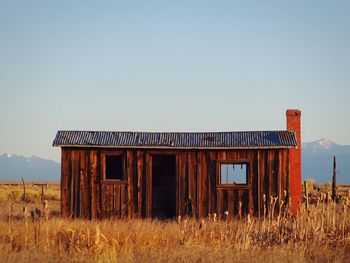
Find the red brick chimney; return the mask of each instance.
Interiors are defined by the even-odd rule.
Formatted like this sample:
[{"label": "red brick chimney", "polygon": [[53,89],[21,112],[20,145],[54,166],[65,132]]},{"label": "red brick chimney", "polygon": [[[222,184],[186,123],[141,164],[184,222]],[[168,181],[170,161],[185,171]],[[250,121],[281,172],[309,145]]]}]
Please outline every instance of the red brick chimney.
[{"label": "red brick chimney", "polygon": [[289,195],[291,199],[291,212],[296,215],[300,202],[301,204],[302,193],[301,170],[301,111],[296,109],[289,109],[286,111],[287,127],[287,131],[293,131],[296,133],[297,141],[297,148],[290,149],[289,158],[290,165],[289,182]]}]

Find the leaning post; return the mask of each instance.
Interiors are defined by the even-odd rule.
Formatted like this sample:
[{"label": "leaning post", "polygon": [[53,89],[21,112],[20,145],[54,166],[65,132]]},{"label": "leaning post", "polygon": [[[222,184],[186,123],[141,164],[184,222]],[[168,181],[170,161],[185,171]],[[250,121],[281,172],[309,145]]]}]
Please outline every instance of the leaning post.
[{"label": "leaning post", "polygon": [[26,201],[26,191],[24,178],[22,176],[21,180],[22,178],[23,190],[23,195],[22,200],[25,201]]},{"label": "leaning post", "polygon": [[336,158],[334,155],[333,160],[333,172],[332,189],[332,193],[333,201],[335,202],[337,197],[337,193],[336,178],[337,173],[336,168]]},{"label": "leaning post", "polygon": [[305,204],[307,212],[308,210],[309,205],[308,202],[308,185],[306,180],[305,179],[304,184],[305,199]]}]

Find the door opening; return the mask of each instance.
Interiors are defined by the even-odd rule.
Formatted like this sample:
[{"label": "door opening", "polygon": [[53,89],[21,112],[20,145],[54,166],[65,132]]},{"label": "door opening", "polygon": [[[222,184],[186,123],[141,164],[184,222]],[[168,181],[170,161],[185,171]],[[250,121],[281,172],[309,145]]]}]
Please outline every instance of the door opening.
[{"label": "door opening", "polygon": [[176,155],[152,155],[152,216],[161,219],[172,218],[176,216]]}]

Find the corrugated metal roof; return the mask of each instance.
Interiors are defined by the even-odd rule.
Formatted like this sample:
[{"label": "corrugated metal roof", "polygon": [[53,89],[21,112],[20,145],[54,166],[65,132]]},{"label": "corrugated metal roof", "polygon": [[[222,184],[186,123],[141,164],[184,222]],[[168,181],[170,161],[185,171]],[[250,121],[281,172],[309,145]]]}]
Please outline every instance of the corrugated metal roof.
[{"label": "corrugated metal roof", "polygon": [[296,136],[294,132],[286,131],[258,131],[236,132],[146,132],[118,132],[96,131],[58,131],[56,137],[53,142],[53,146],[57,146],[99,147],[134,148],[200,148],[204,149],[227,148],[288,148],[297,146]]}]

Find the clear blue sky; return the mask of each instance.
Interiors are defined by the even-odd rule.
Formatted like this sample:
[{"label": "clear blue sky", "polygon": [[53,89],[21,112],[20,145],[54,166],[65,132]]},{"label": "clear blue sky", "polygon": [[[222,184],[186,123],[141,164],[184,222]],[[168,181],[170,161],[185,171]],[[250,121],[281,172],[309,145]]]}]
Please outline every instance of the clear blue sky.
[{"label": "clear blue sky", "polygon": [[91,1],[9,1],[1,0],[0,8],[0,153],[5,152],[39,156],[59,160],[61,151],[57,148],[50,147],[58,129],[81,130],[203,131],[254,130],[275,130],[285,129],[285,109],[290,108],[300,108],[303,114],[303,141],[310,141],[328,137],[340,144],[350,144],[350,1],[171,1]]}]

